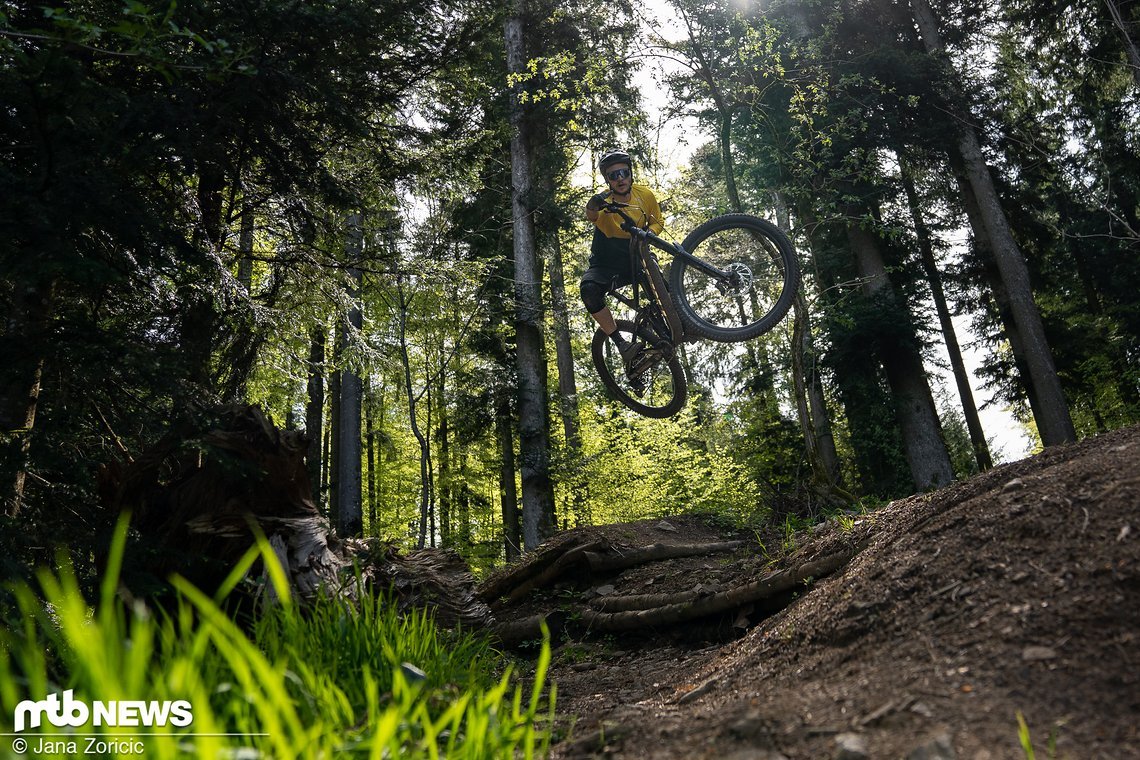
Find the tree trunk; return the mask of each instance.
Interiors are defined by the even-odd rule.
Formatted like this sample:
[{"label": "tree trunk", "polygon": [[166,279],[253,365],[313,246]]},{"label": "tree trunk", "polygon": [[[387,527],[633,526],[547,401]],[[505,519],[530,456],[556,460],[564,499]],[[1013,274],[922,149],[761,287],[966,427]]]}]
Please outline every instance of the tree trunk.
[{"label": "tree trunk", "polygon": [[496,404],[496,428],[500,451],[500,471],[499,476],[503,523],[503,536],[506,560],[510,562],[519,558],[522,540],[518,509],[518,498],[515,474],[515,462],[513,432],[513,423],[509,399],[505,392],[499,392]]},{"label": "tree trunk", "polygon": [[993,466],[991,457],[982,427],[946,298],[934,254],[931,234],[925,224],[916,189],[901,150],[899,156],[901,177],[916,233],[922,262],[935,305],[950,362],[977,464],[980,470],[988,470]]},{"label": "tree trunk", "polygon": [[[811,320],[807,301],[801,286],[793,305],[793,336],[791,350],[793,391],[797,416],[805,443],[805,450],[817,481],[834,489],[842,489],[839,461],[830,422],[816,366],[816,355],[813,342]],[[777,224],[790,238],[791,228],[788,209],[782,197],[777,194],[776,201]]]},{"label": "tree trunk", "polygon": [[[439,526],[441,546],[445,548],[452,546],[452,531],[454,490],[450,445],[450,435],[448,413],[446,399],[446,361],[442,360],[438,372],[437,404],[439,411],[439,419],[437,439],[439,448],[438,454],[439,468],[437,502],[439,506]],[[441,354],[446,356],[446,349]]]},{"label": "tree trunk", "polygon": [[723,164],[726,193],[731,209],[739,214],[744,212],[736,183],[734,160],[732,153],[732,109],[719,83],[721,78],[714,73],[688,14],[678,6],[682,18],[685,23],[691,51],[691,63],[698,77],[708,88],[708,93],[717,111],[718,123],[718,143]]},{"label": "tree trunk", "polygon": [[988,286],[994,302],[997,315],[1001,322],[1004,336],[1009,344],[1016,368],[1016,382],[1021,389],[1035,419],[1042,415],[1034,387],[1028,382],[1029,372],[1025,356],[1024,344],[1018,326],[1013,320],[1006,288],[997,269],[991,244],[982,221],[981,212],[972,188],[967,180],[959,157],[951,155],[951,163],[955,170],[957,183],[961,194],[962,205],[971,228],[974,240],[975,252],[981,264],[982,275]]},{"label": "tree trunk", "polygon": [[376,525],[377,503],[376,478],[376,448],[375,444],[376,434],[373,409],[373,400],[371,391],[366,395],[364,407],[366,453],[367,466],[368,470],[367,481],[368,522],[367,535],[378,536]]},{"label": "tree trunk", "polygon": [[23,501],[31,442],[40,394],[44,363],[44,346],[48,345],[47,329],[52,308],[54,285],[47,282],[25,283],[18,280],[14,283],[8,317],[0,334],[1,345],[7,347],[0,383],[0,433],[4,438],[0,445],[0,471],[5,481],[0,492],[5,514],[14,518],[19,512]]},{"label": "tree trunk", "polygon": [[246,295],[252,293],[252,284],[253,262],[252,254],[254,245],[254,211],[247,201],[242,207],[239,241],[239,253],[237,273],[237,280]]},{"label": "tree trunk", "polygon": [[[1013,236],[982,152],[977,134],[969,118],[961,118],[957,150],[963,161],[967,179],[976,196],[987,235],[991,242],[996,264],[1008,293],[1012,317],[1023,337],[1029,382],[1033,386],[1041,408],[1036,420],[1043,444],[1047,446],[1075,441],[1076,435],[1039,312],[1033,297],[1027,263]],[[940,56],[944,55],[944,47],[934,15],[926,0],[911,0],[921,37],[928,52]]]},{"label": "tree trunk", "polygon": [[[341,537],[361,536],[362,532],[362,458],[361,441],[362,383],[359,372],[346,361],[341,371],[339,418],[339,453],[338,502],[336,528]],[[360,213],[355,213],[348,216],[345,254],[350,279],[346,294],[350,303],[348,313],[341,325],[341,347],[346,350],[351,342],[356,341],[363,326],[360,299],[362,275],[359,265],[363,248],[363,232]]]},{"label": "tree trunk", "polygon": [[468,452],[464,449],[459,453],[460,481],[456,492],[458,505],[457,530],[461,546],[465,549],[470,549],[472,544],[471,519],[470,509],[471,503],[471,490],[468,485]]},{"label": "tree trunk", "polygon": [[797,416],[804,441],[806,453],[816,481],[830,490],[841,487],[839,463],[822,394],[814,367],[814,353],[810,347],[810,323],[806,300],[800,292],[794,302],[794,323],[791,353],[793,387]]},{"label": "tree trunk", "polygon": [[[921,491],[947,484],[953,480],[953,469],[941,432],[941,427],[916,342],[893,341],[881,343],[880,358],[891,388],[904,445],[904,451],[915,487]],[[879,301],[885,309],[903,311],[894,293],[880,251],[878,240],[869,232],[853,221],[847,224],[847,232],[866,296]]]},{"label": "tree trunk", "polygon": [[[327,439],[328,456],[326,466],[329,519],[333,527],[337,524],[340,502],[339,481],[341,473],[340,461],[341,457],[341,437],[340,433],[341,419],[340,407],[342,398],[341,389],[342,371],[334,368],[329,383],[329,432]],[[339,366],[341,361],[340,330],[336,329],[334,333],[335,337],[334,350],[334,366]]]},{"label": "tree trunk", "polygon": [[1127,55],[1130,65],[1130,71],[1135,85],[1140,88],[1140,53],[1127,25],[1122,16],[1117,0],[1105,0],[1110,16],[1120,35],[1122,45]]},{"label": "tree trunk", "polygon": [[417,547],[421,549],[426,545],[430,490],[430,475],[428,469],[430,450],[428,443],[418,423],[416,395],[413,390],[410,363],[410,358],[407,341],[407,319],[409,308],[409,302],[403,288],[403,275],[397,275],[397,292],[399,300],[399,339],[405,386],[407,393],[410,427],[419,445],[420,455],[420,508]]},{"label": "tree trunk", "polygon": [[[533,181],[533,162],[527,113],[516,83],[510,101],[513,233],[518,377],[520,457],[522,481],[523,536],[525,549],[533,549],[552,533],[553,485],[551,480],[546,399],[546,373],[542,324],[543,312],[540,271],[536,250],[532,203]],[[508,71],[513,74],[525,73],[527,64],[524,39],[524,20],[526,16],[526,0],[512,0],[511,14],[505,25]]]},{"label": "tree trunk", "polygon": [[322,448],[325,396],[324,384],[325,342],[325,332],[323,326],[313,330],[310,335],[310,350],[308,364],[306,419],[306,432],[308,439],[307,466],[312,492],[313,503],[319,507],[321,503]]},{"label": "tree trunk", "polygon": [[[566,292],[562,252],[559,234],[554,234],[548,263],[549,281],[551,295],[560,407],[569,468],[575,474],[580,472],[582,453],[578,402],[570,325],[570,304]],[[571,509],[578,524],[584,524],[588,519],[588,507],[585,501],[585,484],[572,474],[570,484]]]}]

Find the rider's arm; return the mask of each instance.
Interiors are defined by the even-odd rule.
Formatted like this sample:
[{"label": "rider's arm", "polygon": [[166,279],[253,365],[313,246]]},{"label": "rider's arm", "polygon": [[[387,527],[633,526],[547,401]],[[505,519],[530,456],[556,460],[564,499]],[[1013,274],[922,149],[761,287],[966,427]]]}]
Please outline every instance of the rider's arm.
[{"label": "rider's arm", "polygon": [[600,215],[600,209],[604,206],[606,199],[606,194],[600,193],[593,196],[587,203],[585,209],[585,215],[588,220],[596,223]]}]

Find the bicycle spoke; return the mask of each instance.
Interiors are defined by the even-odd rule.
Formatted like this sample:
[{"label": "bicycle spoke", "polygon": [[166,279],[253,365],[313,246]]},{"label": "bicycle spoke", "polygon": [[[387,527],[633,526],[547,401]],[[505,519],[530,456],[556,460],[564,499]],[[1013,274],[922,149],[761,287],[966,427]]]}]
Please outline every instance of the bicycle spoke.
[{"label": "bicycle spoke", "polygon": [[768,239],[752,234],[748,229],[726,229],[706,239],[694,253],[710,263],[727,272],[728,277],[723,279],[710,276],[692,267],[687,268],[683,284],[689,305],[702,319],[722,327],[744,327],[757,321],[772,310],[783,288],[784,276],[779,253]]},{"label": "bicycle spoke", "polygon": [[745,215],[727,215],[710,221],[692,233],[685,241],[686,250],[722,271],[724,276],[711,275],[682,260],[674,261],[673,282],[674,294],[687,326],[694,335],[727,341],[743,340],[755,337],[771,328],[786,314],[798,283],[798,270],[791,245],[779,230],[763,220]]},{"label": "bicycle spoke", "polygon": [[638,413],[653,417],[671,416],[682,407],[687,397],[687,388],[682,367],[670,348],[653,346],[650,332],[646,331],[635,337],[633,324],[619,319],[619,330],[628,341],[638,340],[643,352],[632,360],[629,372],[613,341],[596,332],[594,343],[594,361],[600,376],[615,398]]}]

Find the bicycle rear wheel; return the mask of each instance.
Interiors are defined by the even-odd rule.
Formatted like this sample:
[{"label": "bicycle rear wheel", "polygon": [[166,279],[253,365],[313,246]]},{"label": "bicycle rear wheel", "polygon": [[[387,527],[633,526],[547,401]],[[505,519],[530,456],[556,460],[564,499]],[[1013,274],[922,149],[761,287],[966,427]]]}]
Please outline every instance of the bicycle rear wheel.
[{"label": "bicycle rear wheel", "polygon": [[744,214],[726,214],[704,223],[686,237],[681,246],[688,252],[726,272],[726,277],[720,278],[706,274],[679,257],[674,259],[671,272],[672,293],[686,327],[687,334],[722,342],[735,342],[754,338],[772,329],[785,315],[792,305],[799,282],[799,269],[791,242],[775,225],[757,217]]},{"label": "bicycle rear wheel", "polygon": [[645,328],[635,334],[635,325],[627,320],[616,320],[618,331],[630,342],[637,340],[644,344],[642,355],[634,360],[632,377],[627,373],[622,359],[616,347],[600,328],[595,332],[592,345],[592,357],[599,376],[613,398],[639,414],[653,418],[666,418],[674,415],[683,407],[687,399],[687,384],[683,368],[672,346],[657,346],[660,339]]}]

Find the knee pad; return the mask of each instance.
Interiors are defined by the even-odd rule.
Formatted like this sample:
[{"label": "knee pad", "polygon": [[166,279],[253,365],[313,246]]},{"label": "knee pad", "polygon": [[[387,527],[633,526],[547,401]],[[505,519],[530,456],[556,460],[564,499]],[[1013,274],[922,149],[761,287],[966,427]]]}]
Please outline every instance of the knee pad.
[{"label": "knee pad", "polygon": [[582,300],[588,311],[592,314],[599,312],[606,306],[604,296],[606,292],[606,288],[597,282],[584,280],[580,284],[580,292]]}]

